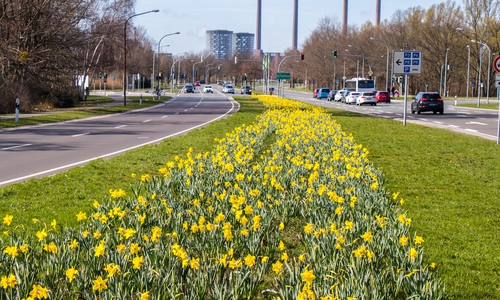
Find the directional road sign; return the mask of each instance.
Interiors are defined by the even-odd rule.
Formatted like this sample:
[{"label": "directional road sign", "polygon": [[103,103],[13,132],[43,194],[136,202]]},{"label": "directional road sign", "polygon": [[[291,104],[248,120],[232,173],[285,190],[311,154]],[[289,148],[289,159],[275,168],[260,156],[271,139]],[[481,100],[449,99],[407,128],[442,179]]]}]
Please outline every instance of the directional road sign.
[{"label": "directional road sign", "polygon": [[276,79],[279,80],[289,80],[290,78],[290,73],[288,72],[278,72],[276,75]]},{"label": "directional road sign", "polygon": [[416,75],[421,74],[422,70],[422,62],[423,58],[422,55],[422,51],[410,50],[395,50],[392,55],[393,59],[392,68],[393,74],[398,75]]}]

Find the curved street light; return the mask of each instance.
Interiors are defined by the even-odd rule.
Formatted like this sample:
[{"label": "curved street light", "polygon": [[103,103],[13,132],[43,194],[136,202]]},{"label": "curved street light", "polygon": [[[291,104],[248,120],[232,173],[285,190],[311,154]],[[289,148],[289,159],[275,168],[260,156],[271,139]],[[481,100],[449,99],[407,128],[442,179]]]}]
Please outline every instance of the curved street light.
[{"label": "curved street light", "polygon": [[123,46],[124,44],[123,50],[124,54],[123,63],[123,98],[124,106],[126,106],[126,97],[127,81],[126,60],[126,55],[127,49],[126,45],[127,45],[126,41],[127,25],[129,20],[134,17],[150,13],[154,13],[159,12],[159,9],[155,9],[153,10],[137,14],[135,14],[131,16],[125,21],[124,28],[124,36],[123,34],[124,41]]},{"label": "curved street light", "polygon": [[389,49],[387,44],[384,40],[378,39],[377,39],[374,37],[370,37],[370,40],[377,41],[381,42],[382,43],[386,46],[386,89],[388,92],[388,86],[389,62]]},{"label": "curved street light", "polygon": [[[158,50],[157,54],[158,58],[158,71],[160,71],[160,48],[161,42],[165,37],[177,34],[180,34],[180,32],[177,32],[173,33],[167,34],[160,38],[160,39],[158,43]],[[160,79],[158,75],[157,77],[157,91],[161,90],[160,89]],[[154,69],[154,63],[153,66],[153,74],[155,74]],[[158,93],[158,100],[160,100],[160,96]]]},{"label": "curved street light", "polygon": [[[488,61],[488,69],[487,88],[487,100],[489,103],[489,98],[490,72],[491,51],[491,50],[487,44],[481,41],[477,41],[472,39],[470,41],[474,43],[476,43],[486,47],[487,48],[489,52]],[[480,48],[479,59],[479,74],[481,71],[481,67],[482,55],[481,50]],[[478,96],[478,108],[480,105],[480,98],[481,94],[479,91]],[[481,87],[481,82],[479,79],[479,87]]]}]

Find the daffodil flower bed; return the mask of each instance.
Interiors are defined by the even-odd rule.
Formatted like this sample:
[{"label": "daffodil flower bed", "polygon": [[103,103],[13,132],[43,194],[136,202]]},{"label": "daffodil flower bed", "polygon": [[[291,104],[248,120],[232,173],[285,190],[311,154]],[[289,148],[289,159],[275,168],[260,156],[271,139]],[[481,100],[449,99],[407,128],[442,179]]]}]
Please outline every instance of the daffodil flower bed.
[{"label": "daffodil flower bed", "polygon": [[[268,109],[252,124],[238,128],[219,140],[211,152],[194,155],[192,150],[161,168],[157,176],[141,175],[131,190],[111,189],[110,194],[94,202],[92,214],[80,213],[76,217],[80,224],[77,228],[61,228],[55,220],[48,226],[41,225],[36,235],[28,235],[10,214],[3,218],[4,235],[1,240],[0,267],[0,299],[11,299],[263,299],[439,299],[444,297],[444,287],[434,271],[435,266],[424,262],[423,237],[409,234],[411,220],[402,208],[403,201],[396,192],[391,194],[384,189],[381,172],[370,163],[368,150],[359,144],[322,110],[296,101],[269,96],[259,96]],[[292,257],[286,250],[291,246],[283,242],[283,237],[293,219],[300,219],[304,228],[296,233],[302,252]]]}]

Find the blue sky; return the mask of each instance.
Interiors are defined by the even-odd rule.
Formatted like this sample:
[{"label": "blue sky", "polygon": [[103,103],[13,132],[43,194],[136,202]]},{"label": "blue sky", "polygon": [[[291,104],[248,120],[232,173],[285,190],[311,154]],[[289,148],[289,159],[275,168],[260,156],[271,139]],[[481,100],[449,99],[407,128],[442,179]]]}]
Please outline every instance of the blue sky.
[{"label": "blue sky", "polygon": [[[237,32],[247,32],[255,34],[256,26],[256,14],[257,0],[165,0],[137,0],[136,7],[136,14],[158,8],[160,12],[135,17],[130,21],[145,28],[149,37],[157,43],[162,36],[179,31],[181,34],[165,37],[160,46],[171,45],[163,48],[162,52],[177,54],[185,52],[199,53],[205,49],[205,31],[219,29]],[[293,0],[262,0],[262,49],[266,52],[281,52],[292,46],[292,32]],[[343,0],[299,0],[298,43],[299,49],[303,42],[317,26],[319,20],[327,16],[342,22]],[[376,0],[349,0],[348,21],[349,25],[360,25],[368,21],[375,23]],[[399,9],[404,10],[410,7],[419,6],[426,8],[444,1],[430,0],[411,1],[405,0],[382,0],[381,9],[381,20],[390,19],[394,12]]]}]

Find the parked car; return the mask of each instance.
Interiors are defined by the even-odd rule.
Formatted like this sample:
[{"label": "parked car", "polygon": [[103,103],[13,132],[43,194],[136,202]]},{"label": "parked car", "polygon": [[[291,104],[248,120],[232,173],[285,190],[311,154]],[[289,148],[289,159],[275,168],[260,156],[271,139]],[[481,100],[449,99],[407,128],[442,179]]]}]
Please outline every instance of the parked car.
[{"label": "parked car", "polygon": [[375,93],[373,92],[361,92],[359,96],[357,97],[356,101],[356,105],[357,105],[361,106],[365,104],[369,104],[372,106],[377,105],[377,101],[375,97]]},{"label": "parked car", "polygon": [[242,86],[240,90],[241,94],[250,94],[252,93],[252,89],[251,86]]},{"label": "parked car", "polygon": [[211,85],[205,85],[203,91],[205,93],[213,93],[213,89]]},{"label": "parked car", "polygon": [[320,88],[317,94],[316,98],[319,99],[328,98],[328,97],[330,90],[329,88]]},{"label": "parked car", "polygon": [[442,98],[438,92],[420,92],[412,99],[411,106],[411,113],[414,114],[415,112],[419,115],[422,112],[431,111],[435,114],[439,112],[440,114],[444,114],[444,104]]},{"label": "parked car", "polygon": [[189,83],[190,84],[186,84],[184,87],[184,92],[187,93],[194,93],[194,85]]},{"label": "parked car", "polygon": [[318,92],[319,92],[319,88],[316,88],[313,93],[313,98],[317,98]]},{"label": "parked car", "polygon": [[334,97],[337,92],[337,90],[331,90],[327,98],[328,101],[333,101],[334,99]]},{"label": "parked car", "polygon": [[223,93],[229,93],[234,94],[234,89],[232,85],[228,84],[224,86],[222,90]]},{"label": "parked car", "polygon": [[390,103],[391,102],[390,93],[386,91],[376,91],[375,96],[377,103],[383,102],[388,103]]},{"label": "parked car", "polygon": [[356,92],[352,91],[353,92],[348,92],[345,97],[345,103],[350,105],[351,104],[356,104],[356,100],[357,98],[360,94],[360,92]]}]

